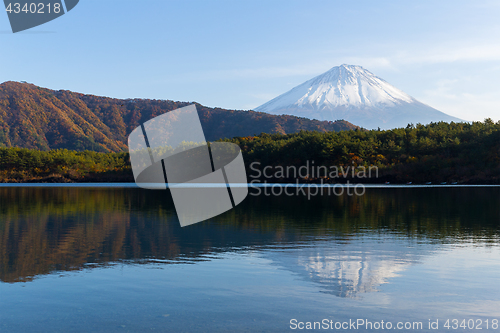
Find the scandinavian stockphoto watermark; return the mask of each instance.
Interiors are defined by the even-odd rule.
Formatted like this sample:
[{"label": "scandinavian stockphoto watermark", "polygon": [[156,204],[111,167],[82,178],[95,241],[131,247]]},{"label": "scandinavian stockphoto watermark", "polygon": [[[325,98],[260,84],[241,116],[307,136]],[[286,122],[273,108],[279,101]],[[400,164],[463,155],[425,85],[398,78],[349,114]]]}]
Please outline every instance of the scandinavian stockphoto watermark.
[{"label": "scandinavian stockphoto watermark", "polygon": [[248,193],[247,179],[242,154],[239,146],[232,143],[222,142],[207,142],[203,131],[198,113],[195,105],[190,105],[158,116],[144,123],[131,132],[128,139],[128,145],[133,173],[137,185],[146,189],[170,189],[173,200],[181,226],[185,226],[197,223],[219,215],[231,209],[243,201]]},{"label": "scandinavian stockphoto watermark", "polygon": [[[309,200],[313,197],[327,195],[344,196],[361,196],[365,194],[365,185],[356,181],[379,177],[378,166],[368,166],[370,167],[350,165],[333,166],[315,165],[314,161],[307,160],[302,166],[264,166],[259,162],[254,162],[250,164],[250,168],[251,172],[249,176],[252,180],[250,182],[250,195],[255,196],[279,196],[283,195],[288,196],[306,196]],[[273,183],[272,181],[278,179],[293,179],[294,183]],[[314,183],[307,183],[313,179]],[[341,184],[336,181],[343,181]]]},{"label": "scandinavian stockphoto watermark", "polygon": [[73,9],[78,4],[79,0],[4,0],[5,7],[11,26],[12,32],[15,33],[29,29],[43,24],[58,18]]}]

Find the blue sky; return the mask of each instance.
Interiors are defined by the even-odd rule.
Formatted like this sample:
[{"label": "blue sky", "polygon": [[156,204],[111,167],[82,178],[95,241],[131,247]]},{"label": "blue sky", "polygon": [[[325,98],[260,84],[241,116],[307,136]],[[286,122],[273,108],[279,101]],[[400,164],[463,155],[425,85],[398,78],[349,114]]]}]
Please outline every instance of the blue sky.
[{"label": "blue sky", "polygon": [[467,120],[500,119],[500,1],[356,1],[232,0],[228,1],[208,0],[80,0],[78,6],[61,18],[24,32],[12,34],[6,13],[0,15],[0,82],[11,80],[26,81],[45,87],[119,98],[148,98],[196,101],[207,106],[234,109],[252,109],[308,79],[343,63],[360,65],[421,101],[449,114]]}]

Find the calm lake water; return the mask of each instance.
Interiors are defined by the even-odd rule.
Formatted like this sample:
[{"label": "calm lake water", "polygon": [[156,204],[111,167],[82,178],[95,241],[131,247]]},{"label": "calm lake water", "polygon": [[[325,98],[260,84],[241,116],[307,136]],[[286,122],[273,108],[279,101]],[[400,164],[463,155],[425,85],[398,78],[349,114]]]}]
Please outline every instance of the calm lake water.
[{"label": "calm lake water", "polygon": [[[500,331],[500,188],[484,188],[368,188],[362,197],[339,196],[285,197],[250,196],[237,208],[211,220],[184,228],[180,227],[168,191],[151,191],[134,188],[88,188],[68,187],[54,188],[0,187],[0,332],[142,332],[146,331],[177,332],[251,332],[296,331],[308,322],[332,325],[334,331],[394,331],[399,323],[413,331],[464,331],[477,330]],[[372,323],[349,329],[334,329],[358,320]],[[429,321],[438,326],[438,330],[429,330]]]}]

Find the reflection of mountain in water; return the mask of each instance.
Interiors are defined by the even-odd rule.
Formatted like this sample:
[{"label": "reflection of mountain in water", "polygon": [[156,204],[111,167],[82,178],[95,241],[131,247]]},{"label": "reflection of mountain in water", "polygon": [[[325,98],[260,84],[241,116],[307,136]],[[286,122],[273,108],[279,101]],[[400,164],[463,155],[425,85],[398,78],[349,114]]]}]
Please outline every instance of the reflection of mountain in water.
[{"label": "reflection of mountain in water", "polygon": [[367,235],[352,239],[348,242],[327,241],[315,242],[310,246],[284,252],[266,252],[265,256],[272,260],[276,264],[297,274],[307,280],[311,280],[319,285],[322,292],[330,293],[342,297],[355,297],[362,293],[377,291],[378,286],[388,283],[389,279],[396,277],[411,265],[419,261],[420,257],[428,255],[437,247],[427,243],[409,247],[409,240],[403,240],[392,237],[384,237],[382,242],[380,237]]},{"label": "reflection of mountain in water", "polygon": [[[0,188],[0,281],[7,282],[27,281],[37,276],[63,270],[74,270],[116,262],[147,262],[153,259],[168,262],[207,260],[213,254],[253,249],[283,267],[319,284],[322,291],[349,297],[375,289],[429,252],[429,245],[419,247],[418,242],[442,243],[452,239],[455,243],[465,239],[479,242],[498,241],[500,208],[492,198],[500,196],[499,189],[368,189],[364,197],[317,197],[310,201],[303,197],[249,197],[235,209],[209,221],[185,228],[180,228],[168,191],[150,191],[139,189],[99,188]],[[278,247],[287,249],[276,252]]]}]

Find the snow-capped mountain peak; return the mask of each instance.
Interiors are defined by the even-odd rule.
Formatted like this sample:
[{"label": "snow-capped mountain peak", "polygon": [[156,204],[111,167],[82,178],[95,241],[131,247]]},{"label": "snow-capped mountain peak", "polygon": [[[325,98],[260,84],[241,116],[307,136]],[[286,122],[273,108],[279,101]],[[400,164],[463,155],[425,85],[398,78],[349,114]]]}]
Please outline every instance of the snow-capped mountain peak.
[{"label": "snow-capped mountain peak", "polygon": [[[344,119],[367,128],[386,127],[402,127],[407,125],[406,121],[427,123],[431,121],[443,120],[448,121],[452,120],[459,121],[459,119],[451,117],[417,101],[417,100],[360,66],[343,64],[309,80],[255,109],[254,110],[276,114],[287,114],[323,120],[329,120]],[[431,116],[427,122],[427,118],[417,117],[424,115]],[[393,118],[401,118],[396,122],[392,122]],[[410,117],[401,117],[403,114]],[[412,113],[415,117],[411,117]]]}]

